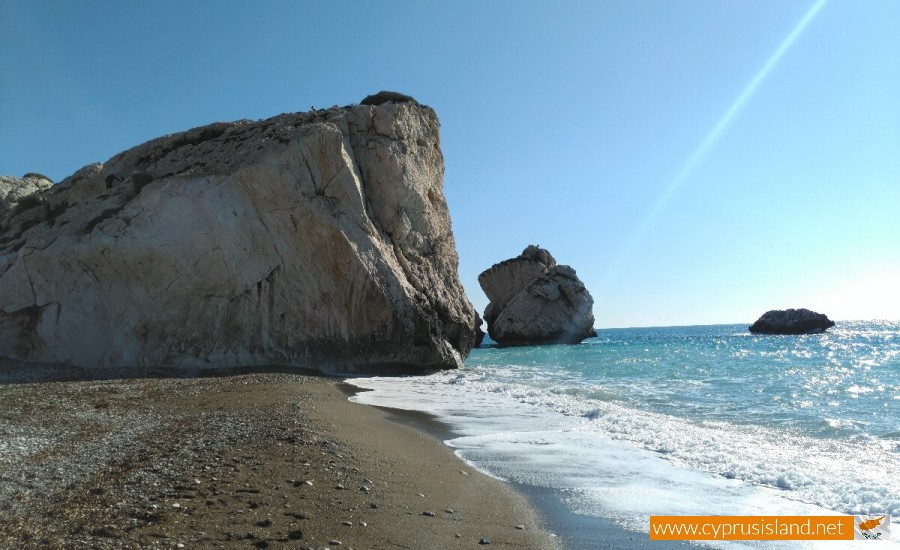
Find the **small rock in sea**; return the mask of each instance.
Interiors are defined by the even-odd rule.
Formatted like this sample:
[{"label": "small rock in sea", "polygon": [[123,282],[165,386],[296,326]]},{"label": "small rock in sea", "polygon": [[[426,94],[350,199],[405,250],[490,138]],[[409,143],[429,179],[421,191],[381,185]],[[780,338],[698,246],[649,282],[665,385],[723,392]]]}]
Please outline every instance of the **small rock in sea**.
[{"label": "small rock in sea", "polygon": [[479,540],[479,544],[482,545],[490,545],[491,543],[491,539],[489,538],[483,538]]},{"label": "small rock in sea", "polygon": [[424,516],[431,517],[435,517],[435,513],[430,511],[426,511],[422,512],[423,517]]},{"label": "small rock in sea", "polygon": [[796,335],[807,334],[815,334],[824,332],[835,325],[827,316],[807,309],[798,309],[776,310],[768,311],[749,327],[750,333],[758,334]]},{"label": "small rock in sea", "polygon": [[348,521],[343,521],[341,525],[348,526],[348,527],[353,525],[352,522]]},{"label": "small rock in sea", "polygon": [[525,528],[525,526],[521,524],[519,524],[514,527],[519,530],[524,530]]}]

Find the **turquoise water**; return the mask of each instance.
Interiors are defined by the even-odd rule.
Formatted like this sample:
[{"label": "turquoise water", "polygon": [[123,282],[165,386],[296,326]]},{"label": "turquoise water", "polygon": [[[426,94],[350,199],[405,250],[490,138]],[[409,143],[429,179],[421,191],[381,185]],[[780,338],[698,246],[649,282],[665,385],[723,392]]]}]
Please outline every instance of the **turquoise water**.
[{"label": "turquoise water", "polygon": [[[900,322],[842,322],[824,334],[801,336],[752,336],[743,325],[598,330],[598,337],[574,346],[545,346],[522,348],[483,348],[474,350],[460,371],[401,379],[373,378],[356,380],[357,385],[374,390],[354,398],[362,402],[430,412],[449,424],[458,436],[448,441],[462,458],[497,477],[558,491],[573,512],[613,521],[638,533],[647,529],[650,514],[892,514],[894,526],[900,517]],[[784,542],[784,548],[804,545]]]},{"label": "turquoise water", "polygon": [[746,325],[619,329],[599,330],[598,336],[578,346],[550,346],[505,349],[489,348],[475,349],[466,364],[471,369],[495,371],[498,380],[550,388],[591,399],[618,399],[643,409],[698,420],[718,420],[742,424],[773,425],[825,438],[874,437],[900,443],[900,323],[844,322],[826,334],[801,336],[761,336],[748,334]]}]

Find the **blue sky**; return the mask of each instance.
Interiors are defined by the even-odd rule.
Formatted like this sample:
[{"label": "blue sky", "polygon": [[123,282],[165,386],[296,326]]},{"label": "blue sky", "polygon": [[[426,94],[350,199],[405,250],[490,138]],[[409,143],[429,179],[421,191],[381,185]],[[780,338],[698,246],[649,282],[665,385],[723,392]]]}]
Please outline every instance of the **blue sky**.
[{"label": "blue sky", "polygon": [[452,215],[463,283],[477,310],[487,303],[477,283],[478,272],[534,243],[548,248],[560,262],[572,265],[593,294],[598,327],[751,322],[768,308],[811,307],[838,319],[900,318],[900,2],[893,0],[637,0],[565,2],[445,2],[157,1],[153,2],[0,0],[0,174],[42,172],[59,181],[82,166],[161,135],[208,123],[348,104],[384,88],[404,92],[435,108],[441,120],[446,169],[445,191]]}]

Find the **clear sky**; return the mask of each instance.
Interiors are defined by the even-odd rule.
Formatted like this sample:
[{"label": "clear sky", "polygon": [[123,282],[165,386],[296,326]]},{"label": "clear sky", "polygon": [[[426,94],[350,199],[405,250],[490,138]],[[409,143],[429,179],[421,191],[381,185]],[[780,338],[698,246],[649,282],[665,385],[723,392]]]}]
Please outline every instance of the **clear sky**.
[{"label": "clear sky", "polygon": [[594,296],[597,327],[751,322],[769,308],[810,307],[837,319],[900,319],[900,0],[702,0],[370,2],[236,1],[0,0],[0,174],[41,172],[59,181],[81,167],[158,136],[221,120],[268,117],[280,113],[354,103],[382,88],[406,93],[435,108],[441,120],[446,169],[445,182],[465,289],[479,311],[487,305],[476,275],[532,243],[547,247],[560,262],[573,266]]}]

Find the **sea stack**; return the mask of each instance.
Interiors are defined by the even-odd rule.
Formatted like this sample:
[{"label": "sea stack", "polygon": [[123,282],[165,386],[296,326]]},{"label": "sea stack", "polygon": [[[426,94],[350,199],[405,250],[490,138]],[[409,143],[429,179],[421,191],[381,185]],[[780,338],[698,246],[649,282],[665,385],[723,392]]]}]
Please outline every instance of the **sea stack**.
[{"label": "sea stack", "polygon": [[529,245],[519,256],[501,262],[481,273],[478,279],[481,286],[490,301],[484,313],[490,337],[501,345],[507,346],[561,343],[573,344],[595,335],[593,327],[593,298],[570,266],[557,264],[550,252],[535,245]]},{"label": "sea stack", "polygon": [[234,367],[264,365],[308,367],[336,373],[458,368],[475,343],[475,313],[458,279],[458,259],[442,185],[444,166],[435,111],[399,94],[367,97],[366,104],[276,116],[267,120],[218,123],[162,137],[116,155],[107,162],[88,165],[60,183],[19,198],[0,222],[0,357],[93,369]]},{"label": "sea stack", "polygon": [[799,309],[773,310],[767,312],[749,327],[750,333],[761,334],[796,335],[821,333],[836,324],[825,315],[804,308]]}]

